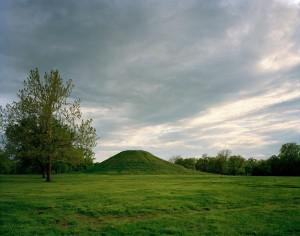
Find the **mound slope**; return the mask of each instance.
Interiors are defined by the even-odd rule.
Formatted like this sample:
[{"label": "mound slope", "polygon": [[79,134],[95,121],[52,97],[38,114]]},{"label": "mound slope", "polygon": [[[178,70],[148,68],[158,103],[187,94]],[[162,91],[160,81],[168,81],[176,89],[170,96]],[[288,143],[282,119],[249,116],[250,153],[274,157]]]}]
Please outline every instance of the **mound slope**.
[{"label": "mound slope", "polygon": [[89,172],[111,173],[146,174],[173,174],[188,173],[189,171],[183,167],[171,163],[167,161],[161,159],[148,152],[141,150],[126,150],[128,151],[123,151],[98,164],[96,164]]}]

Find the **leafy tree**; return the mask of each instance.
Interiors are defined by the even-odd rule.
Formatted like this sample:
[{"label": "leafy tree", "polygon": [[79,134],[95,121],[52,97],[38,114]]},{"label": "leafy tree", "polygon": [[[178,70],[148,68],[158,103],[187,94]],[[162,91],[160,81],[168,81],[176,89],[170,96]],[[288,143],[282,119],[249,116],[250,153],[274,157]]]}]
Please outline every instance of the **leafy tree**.
[{"label": "leafy tree", "polygon": [[203,157],[198,159],[195,166],[196,167],[196,171],[197,170],[208,172],[209,170],[209,161],[210,161],[209,157],[205,156]]},{"label": "leafy tree", "polygon": [[279,157],[275,155],[272,155],[267,161],[267,162],[270,167],[272,176],[273,175],[281,175],[285,174],[283,172],[283,164]]},{"label": "leafy tree", "polygon": [[80,106],[79,99],[71,99],[70,96],[74,86],[71,80],[64,83],[58,71],[53,71],[46,73],[41,79],[37,68],[30,71],[28,78],[24,82],[24,88],[17,93],[19,101],[7,105],[5,109],[1,108],[0,124],[7,137],[6,147],[12,155],[23,160],[27,160],[32,163],[39,163],[40,167],[46,171],[47,181],[51,181],[52,164],[58,161],[77,161],[82,159],[82,157],[86,157],[89,162],[93,160],[93,149],[96,144],[96,130],[91,126],[92,120],[82,121],[82,115],[80,111]]},{"label": "leafy tree", "polygon": [[16,172],[16,165],[15,161],[10,159],[6,152],[4,150],[0,149],[0,174],[12,174]]},{"label": "leafy tree", "polygon": [[202,171],[222,174],[239,175],[259,175],[263,176],[268,175],[300,175],[300,145],[293,143],[289,143],[282,145],[280,151],[279,156],[273,155],[269,158],[265,160],[257,160],[253,158],[246,160],[241,156],[237,155],[230,156],[230,150],[224,150],[220,151],[216,157],[208,157],[206,156],[198,159],[196,163],[196,169]]},{"label": "leafy tree", "polygon": [[196,159],[194,158],[187,158],[177,157],[174,163],[182,166],[188,169],[193,169],[193,170],[195,169]]},{"label": "leafy tree", "polygon": [[248,158],[250,159],[246,160],[244,166],[246,176],[247,175],[253,175],[253,170],[256,168],[257,164],[257,160],[253,158]]},{"label": "leafy tree", "polygon": [[244,167],[245,159],[243,157],[239,156],[231,156],[228,158],[227,165],[227,174],[232,175],[243,175],[245,172],[245,165]]},{"label": "leafy tree", "polygon": [[232,151],[228,149],[224,149],[220,151],[219,151],[217,155],[217,157],[222,157],[227,159],[228,158],[229,158],[232,152]]},{"label": "leafy tree", "polygon": [[42,157],[41,159],[43,149],[42,149],[40,137],[40,131],[35,120],[29,117],[19,120],[19,122],[11,123],[6,127],[5,138],[6,136],[6,152],[9,156],[13,157],[16,162],[17,160],[17,166],[18,172],[22,173],[31,172],[40,172],[44,173],[44,163]]},{"label": "leafy tree", "polygon": [[227,149],[223,150],[221,150],[218,154],[215,160],[215,164],[214,168],[216,173],[226,174],[227,172],[227,160],[229,157],[231,153],[231,151]]},{"label": "leafy tree", "polygon": [[280,150],[279,157],[279,158],[281,161],[282,169],[282,173],[285,175],[300,175],[300,145],[298,145],[295,143],[287,143],[283,145],[282,146]]},{"label": "leafy tree", "polygon": [[280,152],[279,156],[281,159],[290,160],[296,160],[300,158],[300,145],[298,145],[295,143],[285,143],[287,144],[283,144],[280,150]]},{"label": "leafy tree", "polygon": [[82,120],[80,125],[78,127],[76,134],[76,140],[75,144],[78,150],[80,150],[83,154],[85,158],[84,161],[86,166],[87,165],[92,164],[94,159],[94,154],[93,149],[96,145],[97,136],[96,135],[96,130],[92,125],[92,119],[89,119],[85,121]]},{"label": "leafy tree", "polygon": [[183,158],[179,155],[175,156],[171,156],[173,157],[169,158],[169,162],[174,163],[175,165],[176,160],[180,158]]},{"label": "leafy tree", "polygon": [[252,171],[252,175],[263,176],[267,176],[272,174],[270,165],[269,164],[267,161],[268,160],[258,160]]}]

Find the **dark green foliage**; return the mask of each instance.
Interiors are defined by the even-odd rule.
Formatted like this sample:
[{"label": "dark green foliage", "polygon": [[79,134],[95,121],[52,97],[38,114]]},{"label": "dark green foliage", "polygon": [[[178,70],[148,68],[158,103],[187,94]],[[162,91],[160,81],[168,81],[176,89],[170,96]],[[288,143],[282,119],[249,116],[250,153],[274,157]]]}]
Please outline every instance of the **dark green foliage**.
[{"label": "dark green foliage", "polygon": [[179,156],[174,158],[174,163],[178,165],[180,165],[188,169],[190,169],[195,170],[196,168],[196,160],[197,162],[196,158],[183,158]]},{"label": "dark green foliage", "polygon": [[15,174],[16,172],[16,164],[14,160],[10,159],[6,152],[1,149],[0,150],[0,174]]},{"label": "dark green foliage", "polygon": [[201,170],[205,172],[210,172],[210,158],[206,156],[203,157],[198,159],[196,162],[195,166],[196,170]]},{"label": "dark green foliage", "polygon": [[282,175],[300,175],[300,145],[298,145],[295,143],[288,143],[281,146],[279,157],[281,164],[282,167],[281,170],[280,169]]},{"label": "dark green foliage", "polygon": [[161,159],[155,156],[148,152],[140,150],[130,150],[124,151],[119,153],[108,159],[100,163],[94,165],[94,167],[88,170],[89,172],[106,173],[125,173],[132,174],[136,173],[145,174],[173,174],[188,173],[189,171],[182,167]]},{"label": "dark green foliage", "polygon": [[195,165],[196,169],[201,171],[215,173],[233,175],[251,175],[266,176],[273,175],[296,176],[300,176],[300,146],[295,143],[288,143],[281,146],[280,152],[278,156],[274,155],[266,160],[257,160],[253,158],[246,160],[241,156],[237,155],[230,156],[230,152],[226,150],[219,152],[216,157],[209,157],[205,156],[199,159],[189,158],[184,159],[180,157],[177,162],[177,164],[185,166],[184,165],[187,161],[192,159],[196,161]]},{"label": "dark green foliage", "polygon": [[18,173],[41,173],[43,168],[44,162],[43,148],[41,145],[41,137],[42,135],[38,126],[35,118],[31,117],[25,117],[16,122],[12,122],[7,125],[5,132],[5,148],[7,155],[14,159],[16,163],[16,169]]},{"label": "dark green foliage", "polygon": [[243,175],[245,172],[245,166],[244,168],[245,159],[240,156],[231,156],[228,158],[227,165],[227,169],[226,173],[230,175]]},{"label": "dark green foliage", "polygon": [[[252,175],[265,176],[272,175],[271,168],[271,166],[270,166],[268,161],[266,160],[257,160],[255,165],[252,171]],[[275,176],[275,173],[274,174]]]},{"label": "dark green foliage", "polygon": [[272,155],[267,161],[267,162],[270,167],[270,172],[274,175],[282,175],[283,173],[283,166],[279,157],[275,155]]},{"label": "dark green foliage", "polygon": [[244,165],[245,171],[245,175],[253,175],[253,172],[257,165],[257,160],[253,158],[249,158],[249,159],[245,161]]}]

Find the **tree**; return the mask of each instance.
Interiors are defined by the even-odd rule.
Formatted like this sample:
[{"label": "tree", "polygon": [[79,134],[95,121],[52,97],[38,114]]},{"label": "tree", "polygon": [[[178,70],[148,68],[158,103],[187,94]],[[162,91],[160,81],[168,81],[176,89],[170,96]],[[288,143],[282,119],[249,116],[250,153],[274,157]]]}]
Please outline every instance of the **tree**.
[{"label": "tree", "polygon": [[227,149],[220,151],[215,159],[215,172],[217,173],[226,174],[227,170],[227,160],[229,157],[231,153],[231,151]]},{"label": "tree", "polygon": [[207,158],[207,154],[206,156],[202,156],[202,158],[199,158],[196,163],[195,168],[196,166],[196,170],[204,171],[208,172],[209,170],[209,162],[210,160],[208,156]]},{"label": "tree", "polygon": [[245,170],[245,174],[248,175],[253,175],[253,172],[257,165],[257,160],[253,158],[249,158],[249,159],[245,161],[245,165],[244,166]]},{"label": "tree", "polygon": [[244,158],[238,155],[239,156],[231,156],[229,157],[227,163],[227,174],[232,175],[241,175],[245,173],[244,162],[245,162]]},{"label": "tree", "polygon": [[179,155],[175,156],[173,156],[169,158],[169,162],[174,163],[174,165],[177,159],[181,159],[183,158]]},{"label": "tree", "polygon": [[271,167],[267,161],[268,160],[257,160],[256,164],[253,169],[252,175],[265,176],[271,175],[272,174],[271,169]]},{"label": "tree", "polygon": [[188,169],[193,169],[193,170],[195,169],[196,159],[194,158],[183,158],[179,156],[175,159],[174,163],[182,166]]},{"label": "tree", "polygon": [[18,122],[8,124],[6,128],[5,135],[6,139],[5,140],[6,145],[5,146],[6,153],[17,161],[18,172],[22,173],[31,172],[40,172],[45,173],[44,162],[42,158],[41,159],[43,149],[42,149],[40,137],[40,131],[35,120],[29,117],[18,120]]},{"label": "tree", "polygon": [[88,164],[93,162],[94,158],[93,159],[94,155],[93,149],[96,145],[96,140],[97,138],[96,133],[96,129],[91,126],[92,122],[92,118],[85,121],[82,120],[80,126],[79,124],[78,129],[76,135],[76,147],[82,152],[85,157],[85,164]]},{"label": "tree", "polygon": [[6,152],[0,148],[0,174],[11,174],[15,173],[16,169],[16,165],[15,161],[10,159]]},{"label": "tree", "polygon": [[285,143],[287,144],[283,144],[280,150],[279,157],[282,167],[282,171],[284,175],[300,175],[300,145],[298,145],[295,143]]},{"label": "tree", "polygon": [[20,90],[17,94],[19,101],[7,105],[5,109],[1,108],[1,123],[7,139],[6,146],[16,157],[18,154],[21,159],[28,158],[32,158],[31,162],[40,163],[41,168],[46,170],[47,181],[51,180],[52,165],[54,161],[79,160],[83,156],[90,160],[93,160],[93,149],[96,145],[96,130],[91,126],[92,120],[82,121],[82,115],[80,111],[80,104],[79,99],[71,99],[70,96],[74,86],[71,80],[64,82],[57,70],[45,73],[43,78],[41,78],[37,69],[30,71],[28,78],[24,82],[24,88]]},{"label": "tree", "polygon": [[280,150],[280,152],[279,156],[281,159],[290,160],[295,160],[300,158],[300,145],[298,145],[295,143],[285,143],[287,144],[283,144]]},{"label": "tree", "polygon": [[222,157],[227,159],[228,158],[229,158],[232,152],[232,151],[228,149],[224,149],[220,151],[219,151],[217,155],[217,157]]},{"label": "tree", "polygon": [[268,165],[270,166],[272,175],[280,175],[284,174],[283,171],[283,164],[279,157],[275,155],[272,155],[267,161]]}]

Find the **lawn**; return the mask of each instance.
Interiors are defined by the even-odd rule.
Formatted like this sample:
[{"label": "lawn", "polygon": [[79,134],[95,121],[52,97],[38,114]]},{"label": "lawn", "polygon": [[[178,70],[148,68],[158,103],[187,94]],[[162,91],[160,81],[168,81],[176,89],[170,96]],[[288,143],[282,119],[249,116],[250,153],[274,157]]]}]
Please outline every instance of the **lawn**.
[{"label": "lawn", "polygon": [[0,206],[1,215],[0,220],[0,235],[115,235],[290,235],[300,235],[300,177],[238,177],[213,175],[119,175],[74,174],[70,175],[55,175],[52,183],[44,183],[39,176],[0,176],[0,191],[1,195]]}]

